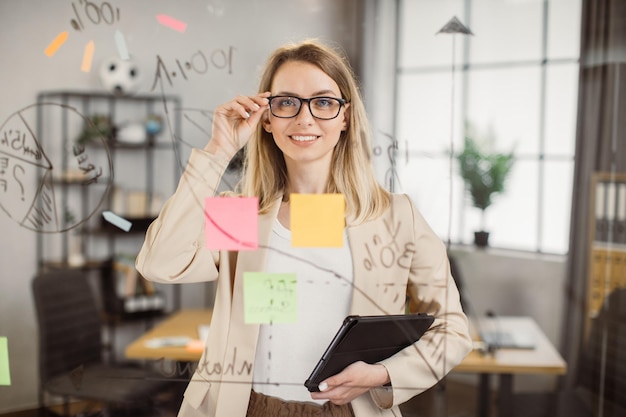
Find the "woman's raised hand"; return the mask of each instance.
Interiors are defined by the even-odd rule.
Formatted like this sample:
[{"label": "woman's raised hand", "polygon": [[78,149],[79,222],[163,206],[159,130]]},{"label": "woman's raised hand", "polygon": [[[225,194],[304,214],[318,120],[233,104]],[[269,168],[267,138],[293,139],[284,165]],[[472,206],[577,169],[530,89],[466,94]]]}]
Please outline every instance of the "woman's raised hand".
[{"label": "woman's raised hand", "polygon": [[204,149],[211,153],[216,154],[220,153],[230,159],[245,145],[250,138],[268,107],[268,102],[269,92],[267,92],[251,96],[239,96],[228,102],[221,105],[214,111],[212,127],[212,136]]}]

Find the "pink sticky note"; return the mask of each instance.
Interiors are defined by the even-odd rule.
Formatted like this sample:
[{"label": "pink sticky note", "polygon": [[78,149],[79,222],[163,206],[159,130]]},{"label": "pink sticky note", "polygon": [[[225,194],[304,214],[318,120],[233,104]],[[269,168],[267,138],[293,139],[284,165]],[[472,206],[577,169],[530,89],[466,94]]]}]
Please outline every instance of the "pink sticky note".
[{"label": "pink sticky note", "polygon": [[182,33],[186,30],[187,24],[170,16],[163,14],[158,14],[156,17],[157,21],[163,25],[172,29],[178,31]]},{"label": "pink sticky note", "polygon": [[258,248],[258,199],[254,197],[207,197],[205,201],[205,224],[206,248],[214,250],[253,250]]}]

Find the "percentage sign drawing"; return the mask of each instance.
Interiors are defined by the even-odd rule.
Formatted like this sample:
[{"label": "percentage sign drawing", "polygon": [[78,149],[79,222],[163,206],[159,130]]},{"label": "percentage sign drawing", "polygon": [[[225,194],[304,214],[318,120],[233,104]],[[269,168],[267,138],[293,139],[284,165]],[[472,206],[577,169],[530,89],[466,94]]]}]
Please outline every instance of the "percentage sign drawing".
[{"label": "percentage sign drawing", "polygon": [[[120,12],[119,8],[113,8],[109,2],[103,2],[100,6],[88,0],[79,0],[79,4],[84,4],[84,15],[88,18],[90,22],[96,25],[100,24],[103,20],[107,25],[112,25],[115,21],[120,19]],[[70,24],[75,30],[80,31],[84,29],[84,24],[80,14],[76,7],[76,3],[72,3],[72,10],[73,8],[75,18],[70,20]]]},{"label": "percentage sign drawing", "polygon": [[74,3],[72,3],[72,7],[76,18],[75,19],[71,19],[70,23],[73,28],[78,31],[80,31],[84,29],[84,25],[82,21]]}]

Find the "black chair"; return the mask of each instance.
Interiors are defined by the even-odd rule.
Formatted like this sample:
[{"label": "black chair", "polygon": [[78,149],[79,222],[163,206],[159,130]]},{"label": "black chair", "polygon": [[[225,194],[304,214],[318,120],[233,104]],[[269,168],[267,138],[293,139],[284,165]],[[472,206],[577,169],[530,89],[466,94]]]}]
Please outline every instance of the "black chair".
[{"label": "black chair", "polygon": [[45,400],[47,394],[63,398],[63,415],[69,415],[69,400],[74,399],[96,401],[102,405],[106,415],[116,414],[137,416],[149,411],[154,411],[155,400],[170,387],[169,381],[141,367],[118,364],[108,364],[104,359],[101,316],[86,273],[78,270],[59,270],[37,275],[32,282],[32,288],[38,324],[40,385],[39,390],[40,411],[45,414],[48,410]]},{"label": "black chair", "polygon": [[598,316],[591,320],[589,333],[578,360],[574,387],[561,389],[555,393],[541,394],[516,394],[514,401],[516,405],[516,416],[533,417],[545,416],[572,417],[626,417],[626,289],[616,289],[608,296]]}]

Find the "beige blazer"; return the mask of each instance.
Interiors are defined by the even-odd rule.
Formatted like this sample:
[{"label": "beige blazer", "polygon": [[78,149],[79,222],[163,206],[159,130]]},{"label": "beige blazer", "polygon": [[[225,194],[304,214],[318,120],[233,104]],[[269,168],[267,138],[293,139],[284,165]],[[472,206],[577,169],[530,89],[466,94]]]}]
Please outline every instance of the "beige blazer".
[{"label": "beige blazer", "polygon": [[[136,261],[137,270],[147,279],[163,283],[179,283],[217,280],[216,300],[206,349],[185,392],[179,417],[245,417],[253,378],[253,368],[259,325],[244,323],[242,276],[245,271],[263,271],[271,231],[281,201],[276,201],[269,213],[259,216],[259,249],[251,251],[211,251],[205,248],[203,198],[214,195],[229,161],[195,148],[175,193],[165,204],[160,214],[147,231],[145,241]],[[459,294],[451,275],[444,245],[432,231],[406,195],[395,194],[390,209],[380,218],[346,229],[353,261],[354,281],[350,313],[363,315],[382,314],[402,314],[405,310],[407,294],[411,311],[435,315],[433,326],[417,343],[381,362],[388,369],[392,387],[374,389],[351,402],[356,417],[385,416],[401,416],[398,405],[431,387],[464,358],[471,349],[467,318],[460,307]]]}]

